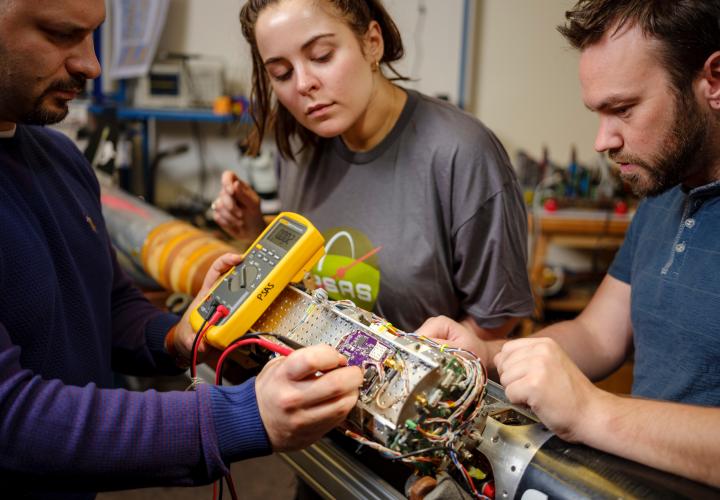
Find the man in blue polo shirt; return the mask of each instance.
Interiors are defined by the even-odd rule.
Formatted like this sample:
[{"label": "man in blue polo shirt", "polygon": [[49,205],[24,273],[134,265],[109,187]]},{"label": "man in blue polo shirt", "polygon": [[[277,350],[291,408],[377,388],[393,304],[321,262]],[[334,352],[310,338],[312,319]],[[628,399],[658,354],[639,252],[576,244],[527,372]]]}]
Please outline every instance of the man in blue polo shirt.
[{"label": "man in blue polo shirt", "polygon": [[[580,53],[580,77],[585,105],[600,117],[595,149],[609,153],[637,194],[648,197],[638,209],[621,250],[589,305],[576,319],[551,326],[528,338],[511,341],[482,342],[448,318],[431,318],[419,331],[475,351],[497,372],[511,402],[528,405],[558,436],[720,487],[720,319],[720,0],[581,0],[566,15],[568,23],[558,29]],[[634,348],[635,356],[633,398],[620,397],[600,390],[590,381],[604,378],[620,366]]]}]

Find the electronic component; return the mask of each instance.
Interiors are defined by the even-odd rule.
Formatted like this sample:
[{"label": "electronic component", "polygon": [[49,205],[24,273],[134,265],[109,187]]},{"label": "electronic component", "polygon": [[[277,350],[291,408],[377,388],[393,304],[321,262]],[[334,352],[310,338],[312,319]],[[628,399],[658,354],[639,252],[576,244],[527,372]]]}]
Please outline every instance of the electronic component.
[{"label": "electronic component", "polygon": [[[401,332],[377,316],[360,311],[347,301],[330,302],[323,290],[316,290],[312,296],[288,286],[253,326],[254,331],[268,331],[283,335],[300,345],[328,344],[336,347],[353,365],[364,366],[365,372],[359,400],[343,426],[346,435],[377,451],[390,460],[409,463],[421,477],[447,472],[475,498],[525,498],[524,493],[537,493],[537,498],[571,498],[582,497],[605,498],[632,497],[645,487],[659,495],[668,484],[667,474],[584,447],[562,442],[543,426],[529,410],[508,403],[500,386],[488,381],[482,364],[470,353],[446,347],[411,333]],[[707,492],[701,485],[677,478],[672,478],[673,491]],[[322,463],[323,470],[330,465]]]},{"label": "electronic component", "polygon": [[[252,327],[256,331],[269,331],[283,335],[302,345],[330,344],[346,357],[350,365],[361,366],[364,370],[364,379],[358,403],[346,421],[346,434],[392,458],[412,455],[402,460],[418,465],[434,463],[436,468],[447,468],[451,463],[447,458],[448,450],[460,447],[471,425],[484,409],[484,393],[487,380],[482,364],[470,353],[450,348],[443,349],[431,340],[397,330],[388,322],[345,301],[331,302],[323,290],[316,290],[312,297],[289,286]],[[414,456],[416,452],[429,449],[433,451]]]},{"label": "electronic component", "polygon": [[147,75],[139,78],[136,83],[133,95],[133,105],[137,107],[166,108],[212,107],[216,98],[224,94],[224,71],[222,63],[218,61],[212,61],[169,59],[152,65]]},{"label": "electronic component", "polygon": [[337,351],[347,357],[349,365],[363,367],[370,363],[381,363],[385,361],[392,352],[392,346],[373,336],[360,330],[357,330],[344,337],[336,347]]},{"label": "electronic component", "polygon": [[219,304],[229,309],[229,314],[214,325],[209,327],[206,337],[211,344],[219,348],[224,348],[244,334],[284,288],[291,282],[298,282],[322,256],[324,240],[322,236],[306,218],[289,212],[283,212],[274,219],[245,253],[243,262],[226,273],[204,298],[199,307],[191,313],[190,323],[197,332]]}]

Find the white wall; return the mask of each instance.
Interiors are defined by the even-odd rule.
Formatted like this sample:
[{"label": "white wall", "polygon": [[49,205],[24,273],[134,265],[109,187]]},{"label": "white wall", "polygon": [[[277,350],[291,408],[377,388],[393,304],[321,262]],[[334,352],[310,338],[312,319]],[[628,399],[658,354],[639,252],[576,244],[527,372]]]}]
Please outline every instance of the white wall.
[{"label": "white wall", "polygon": [[402,37],[406,55],[396,66],[400,73],[418,81],[401,83],[406,87],[413,88],[432,96],[447,96],[453,103],[458,103],[463,17],[463,0],[385,0],[385,6],[397,25]]},{"label": "white wall", "polygon": [[[431,95],[446,94],[456,103],[457,99],[463,15],[463,0],[385,0],[385,5],[398,26],[403,37],[406,56],[397,66],[402,73],[419,80],[405,84]],[[165,29],[159,43],[159,50],[200,54],[224,59],[229,69],[228,75],[238,92],[247,91],[251,66],[248,47],[241,34],[238,18],[240,8],[245,0],[171,0]]]},{"label": "white wall", "polygon": [[512,154],[520,147],[536,157],[540,156],[543,144],[549,145],[551,159],[565,165],[569,160],[571,144],[577,145],[580,161],[587,163],[594,161],[596,155],[592,149],[598,120],[583,106],[577,74],[578,54],[568,46],[555,27],[564,21],[564,12],[574,4],[574,0],[481,0],[480,17],[478,24],[479,40],[474,113],[494,131]]},{"label": "white wall", "polygon": [[[580,162],[594,162],[593,143],[597,120],[582,104],[577,74],[577,53],[569,48],[555,27],[564,20],[564,13],[575,0],[474,0],[476,4],[475,32],[471,36],[475,56],[473,67],[466,68],[475,75],[470,110],[494,130],[514,158],[519,147],[538,158],[543,145],[548,145],[552,160],[562,164],[568,161],[572,143],[577,146]],[[398,67],[404,72],[421,79],[414,86],[429,94],[446,93],[456,102],[459,84],[460,50],[463,0],[386,0],[386,5],[400,28],[407,51],[406,60]],[[234,91],[247,93],[250,71],[249,52],[240,32],[238,13],[243,0],[171,0],[167,24],[160,41],[159,50],[204,54],[225,59]],[[209,127],[210,181],[206,195],[212,197],[214,190],[213,173],[238,164],[234,148],[228,143],[236,138],[232,134],[224,136],[212,133],[214,127]],[[165,177],[193,186],[196,152],[163,165]],[[184,131],[190,127],[160,125],[160,148],[184,138]],[[424,5],[425,15],[419,13]]]},{"label": "white wall", "polygon": [[231,84],[231,91],[238,93],[249,93],[250,70],[251,66],[249,50],[240,30],[239,15],[240,7],[244,4],[244,0],[171,0],[166,25],[158,46],[158,51],[182,52],[192,54],[198,54],[224,60],[228,69],[226,75]]}]

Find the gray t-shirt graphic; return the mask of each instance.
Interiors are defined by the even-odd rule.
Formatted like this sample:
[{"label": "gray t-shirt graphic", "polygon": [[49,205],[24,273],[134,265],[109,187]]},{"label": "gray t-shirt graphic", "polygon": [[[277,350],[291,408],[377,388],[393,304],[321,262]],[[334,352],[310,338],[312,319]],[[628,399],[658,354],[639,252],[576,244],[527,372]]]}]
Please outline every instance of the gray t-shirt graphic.
[{"label": "gray t-shirt graphic", "polygon": [[527,219],[522,195],[505,151],[493,134],[475,118],[452,105],[409,90],[407,103],[391,133],[372,151],[357,153],[348,149],[340,137],[321,141],[318,147],[296,163],[279,158],[280,193],[283,209],[306,215],[325,236],[328,255],[313,271],[317,283],[325,287],[333,298],[349,298],[383,316],[403,330],[414,331],[428,317],[442,314],[459,320],[470,314],[483,328],[497,327],[509,318],[529,315],[533,305],[527,273]]}]

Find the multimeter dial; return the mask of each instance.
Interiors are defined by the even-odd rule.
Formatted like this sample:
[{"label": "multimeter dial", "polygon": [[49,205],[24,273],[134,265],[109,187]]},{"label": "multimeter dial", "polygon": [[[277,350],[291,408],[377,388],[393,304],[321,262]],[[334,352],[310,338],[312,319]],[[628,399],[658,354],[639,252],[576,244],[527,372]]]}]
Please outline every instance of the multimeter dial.
[{"label": "multimeter dial", "polygon": [[207,328],[207,339],[213,346],[223,348],[248,331],[266,309],[290,282],[299,280],[323,255],[324,238],[310,221],[298,214],[283,211],[268,226],[247,250],[241,263],[230,270],[213,286],[200,305],[190,315],[190,323],[198,333],[211,318],[221,304],[227,309],[226,315]]},{"label": "multimeter dial", "polygon": [[197,310],[204,319],[208,320],[217,304],[221,304],[229,309],[230,314],[217,323],[222,326],[239,306],[250,297],[285,255],[289,252],[305,231],[304,227],[290,220],[286,220],[282,223],[278,223],[268,231],[266,235],[257,242],[250,251],[246,253],[244,261],[225,277],[220,285],[216,287],[211,296]]}]

